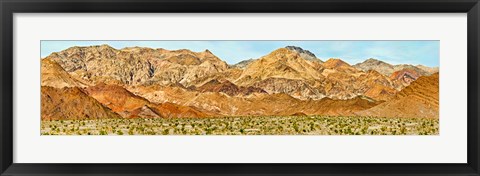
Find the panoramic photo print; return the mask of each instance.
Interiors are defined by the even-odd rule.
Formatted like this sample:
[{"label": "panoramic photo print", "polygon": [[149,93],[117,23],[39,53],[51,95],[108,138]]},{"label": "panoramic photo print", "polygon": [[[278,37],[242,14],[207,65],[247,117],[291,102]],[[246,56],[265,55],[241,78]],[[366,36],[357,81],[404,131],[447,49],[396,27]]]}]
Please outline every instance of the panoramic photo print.
[{"label": "panoramic photo print", "polygon": [[49,41],[41,41],[41,124],[40,135],[439,135],[439,41],[73,41]]}]

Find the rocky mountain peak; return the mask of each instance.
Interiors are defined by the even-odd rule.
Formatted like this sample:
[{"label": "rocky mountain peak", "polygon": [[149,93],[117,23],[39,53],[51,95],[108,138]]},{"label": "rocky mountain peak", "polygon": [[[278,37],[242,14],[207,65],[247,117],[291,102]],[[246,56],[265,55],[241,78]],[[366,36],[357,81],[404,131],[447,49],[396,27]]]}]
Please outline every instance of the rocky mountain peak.
[{"label": "rocky mountain peak", "polygon": [[310,52],[309,50],[305,50],[300,47],[296,46],[286,46],[285,48],[289,50],[294,51],[298,53],[299,53],[300,56],[307,60],[312,61],[318,61],[322,62],[321,60],[316,57],[314,53]]},{"label": "rocky mountain peak", "polygon": [[[355,66],[364,67],[369,67],[380,66],[387,67],[391,67],[393,66],[385,62],[378,60],[374,58],[370,58],[360,63],[356,64],[355,65]],[[365,71],[367,71],[366,69]]]},{"label": "rocky mountain peak", "polygon": [[393,65],[387,63],[373,58],[370,58],[360,63],[355,64],[354,67],[360,70],[364,71],[375,70],[387,76],[389,76],[395,70]]}]

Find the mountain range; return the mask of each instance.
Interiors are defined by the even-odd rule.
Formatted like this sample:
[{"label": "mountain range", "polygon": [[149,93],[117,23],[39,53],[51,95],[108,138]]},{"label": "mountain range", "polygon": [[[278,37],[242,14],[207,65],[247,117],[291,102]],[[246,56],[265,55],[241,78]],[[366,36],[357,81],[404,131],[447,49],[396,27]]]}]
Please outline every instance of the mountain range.
[{"label": "mountain range", "polygon": [[[417,117],[438,118],[438,69],[419,65],[392,65],[382,61],[370,58],[361,63],[351,65],[338,58],[333,58],[323,61],[309,51],[296,46],[289,46],[277,49],[259,58],[246,60],[231,66],[209,51],[195,52],[186,49],[176,50],[156,49],[141,47],[131,47],[116,49],[106,45],[84,47],[72,47],[65,50],[53,53],[41,59],[42,119],[48,120],[69,119],[137,118],[202,117],[240,116],[303,115],[322,115],[349,116],[353,115],[399,117]],[[408,112],[401,108],[412,107]]]}]

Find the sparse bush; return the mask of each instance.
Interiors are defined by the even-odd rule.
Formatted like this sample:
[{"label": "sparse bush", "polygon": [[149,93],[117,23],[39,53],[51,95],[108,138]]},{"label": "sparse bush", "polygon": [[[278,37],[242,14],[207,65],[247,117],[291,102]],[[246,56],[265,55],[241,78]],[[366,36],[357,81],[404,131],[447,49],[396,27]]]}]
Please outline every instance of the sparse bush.
[{"label": "sparse bush", "polygon": [[202,134],[213,135],[294,135],[304,134],[325,135],[434,135],[438,134],[439,123],[438,119],[406,118],[386,118],[364,117],[341,117],[313,116],[293,117],[271,116],[261,117],[249,116],[247,117],[196,118],[170,118],[148,119],[110,119],[58,121],[42,121],[41,130],[41,135],[72,135],[76,134],[81,135],[106,135],[111,134],[124,135],[124,131],[128,131],[128,135],[168,135],[172,134],[179,135],[198,135]]}]

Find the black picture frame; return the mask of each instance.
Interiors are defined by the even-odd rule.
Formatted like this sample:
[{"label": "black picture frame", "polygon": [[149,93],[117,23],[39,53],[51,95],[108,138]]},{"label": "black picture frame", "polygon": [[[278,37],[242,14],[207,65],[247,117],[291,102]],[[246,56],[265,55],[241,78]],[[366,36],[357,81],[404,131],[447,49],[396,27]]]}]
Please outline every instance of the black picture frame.
[{"label": "black picture frame", "polygon": [[[479,49],[479,14],[480,6],[477,0],[139,0],[38,0],[0,0],[1,16],[1,45],[0,49],[1,57],[0,63],[1,71],[0,83],[1,87],[0,98],[1,105],[0,110],[1,117],[0,144],[0,175],[466,175],[479,175],[479,107],[479,80],[480,76]],[[14,90],[13,83],[13,13],[60,13],[58,12],[74,13],[111,13],[115,12],[128,13],[178,13],[189,12],[210,13],[214,12],[239,13],[275,13],[279,12],[318,13],[332,12],[339,13],[366,12],[370,13],[391,12],[406,13],[410,12],[429,13],[445,12],[450,13],[467,13],[468,33],[468,162],[464,164],[420,164],[416,163],[404,164],[388,164],[384,163],[364,164],[259,164],[252,163],[242,164],[142,164],[59,164],[13,163],[13,94]]]}]

